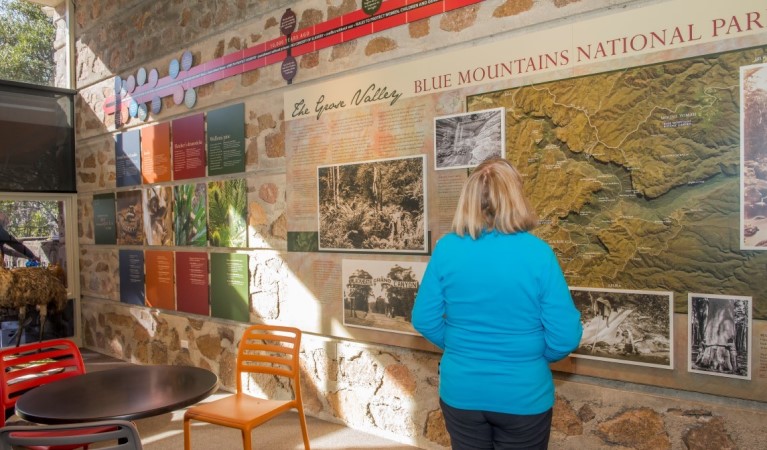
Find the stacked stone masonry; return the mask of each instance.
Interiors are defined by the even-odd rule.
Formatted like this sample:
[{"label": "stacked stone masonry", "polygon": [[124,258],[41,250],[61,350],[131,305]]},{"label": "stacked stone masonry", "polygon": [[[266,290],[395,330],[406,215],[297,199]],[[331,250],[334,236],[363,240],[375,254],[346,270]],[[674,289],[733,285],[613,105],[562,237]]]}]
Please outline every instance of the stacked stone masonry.
[{"label": "stacked stone masonry", "polygon": [[[244,324],[119,304],[118,248],[94,246],[92,195],[115,190],[114,117],[103,113],[103,101],[112,94],[114,77],[135,73],[139,67],[155,67],[166,77],[168,62],[188,49],[196,62],[206,61],[280,36],[279,19],[288,6],[297,14],[298,28],[322,22],[361,8],[361,0],[251,0],[225,1],[79,0],[71,23],[75,30],[76,116],[79,254],[84,346],[135,363],[192,364],[217,372],[224,388],[234,389],[235,353]],[[340,340],[329,336],[305,335],[301,356],[304,396],[307,413],[424,448],[439,449],[450,446],[438,404],[438,353]],[[568,380],[566,375],[559,380],[551,449],[647,449],[766,448],[767,432],[763,426],[767,414],[762,406],[682,399]],[[291,321],[280,315],[281,306],[290,301],[284,289],[290,274],[281,258],[287,248],[285,136],[282,94],[287,87],[276,64],[198,88],[195,113],[237,102],[245,103],[246,175],[248,186],[248,223],[258,237],[250,248],[251,321]],[[654,3],[649,0],[490,0],[299,57],[300,83],[304,83],[421,54],[504,33],[544,28],[568,17]],[[168,121],[191,113],[165,98],[161,114],[148,121]],[[144,124],[131,118],[124,123],[124,130]],[[189,349],[181,348],[181,340],[189,341]],[[270,389],[254,382],[252,389]]]}]

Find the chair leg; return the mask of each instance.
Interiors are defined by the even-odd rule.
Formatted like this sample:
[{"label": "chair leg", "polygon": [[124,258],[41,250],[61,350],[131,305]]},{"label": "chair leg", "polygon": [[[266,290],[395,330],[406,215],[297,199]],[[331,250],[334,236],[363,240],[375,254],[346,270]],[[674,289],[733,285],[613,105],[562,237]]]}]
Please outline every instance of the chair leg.
[{"label": "chair leg", "polygon": [[308,434],[308,430],[305,416],[302,408],[298,408],[298,414],[301,427],[305,450],[310,450],[310,443]]},{"label": "chair leg", "polygon": [[241,429],[242,438],[243,442],[243,449],[246,450],[252,450],[251,435],[252,430],[246,429]]},{"label": "chair leg", "polygon": [[184,426],[184,450],[191,450],[191,426],[190,421],[189,419],[185,417],[183,422]]}]

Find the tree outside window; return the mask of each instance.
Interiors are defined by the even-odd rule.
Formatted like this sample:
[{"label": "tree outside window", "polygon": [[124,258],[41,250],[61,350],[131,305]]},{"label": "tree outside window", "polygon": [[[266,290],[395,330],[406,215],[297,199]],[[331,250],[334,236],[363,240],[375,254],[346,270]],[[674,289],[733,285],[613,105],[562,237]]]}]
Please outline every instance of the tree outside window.
[{"label": "tree outside window", "polygon": [[54,84],[55,67],[54,54],[55,26],[52,19],[45,13],[42,6],[23,0],[0,0],[0,79],[50,86]]}]

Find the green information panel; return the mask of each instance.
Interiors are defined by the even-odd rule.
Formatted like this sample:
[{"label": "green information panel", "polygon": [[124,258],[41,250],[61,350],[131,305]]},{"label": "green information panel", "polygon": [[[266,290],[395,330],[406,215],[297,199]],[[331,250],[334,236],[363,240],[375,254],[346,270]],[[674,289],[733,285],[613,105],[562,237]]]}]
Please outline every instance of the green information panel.
[{"label": "green information panel", "polygon": [[248,279],[248,256],[243,254],[211,253],[211,315],[218,318],[249,322]]},{"label": "green information panel", "polygon": [[245,172],[244,114],[244,104],[240,103],[212,111],[207,114],[208,173],[209,176],[213,176]]}]

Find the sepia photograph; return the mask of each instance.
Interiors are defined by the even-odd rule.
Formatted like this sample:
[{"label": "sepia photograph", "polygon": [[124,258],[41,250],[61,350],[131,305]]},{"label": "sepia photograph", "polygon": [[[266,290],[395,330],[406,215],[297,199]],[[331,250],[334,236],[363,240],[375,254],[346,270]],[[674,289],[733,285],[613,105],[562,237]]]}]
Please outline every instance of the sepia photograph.
[{"label": "sepia photograph", "polygon": [[411,314],[417,292],[427,264],[419,262],[404,262],[343,259],[342,263],[343,321],[344,325],[407,334],[418,335],[411,323]]},{"label": "sepia photograph", "polygon": [[581,313],[583,333],[579,347],[571,356],[619,363],[673,369],[673,293],[664,291],[628,291],[611,289],[571,288],[570,290],[575,306]]},{"label": "sepia photograph", "polygon": [[494,155],[505,157],[505,108],[496,108],[487,110],[436,117],[434,124],[435,166],[436,170],[474,167],[488,157]]},{"label": "sepia photograph", "polygon": [[751,380],[750,360],[752,315],[752,297],[689,293],[688,298],[688,372]]},{"label": "sepia photograph", "polygon": [[317,167],[318,189],[319,251],[426,253],[428,249],[426,226],[425,155],[408,157]]}]

